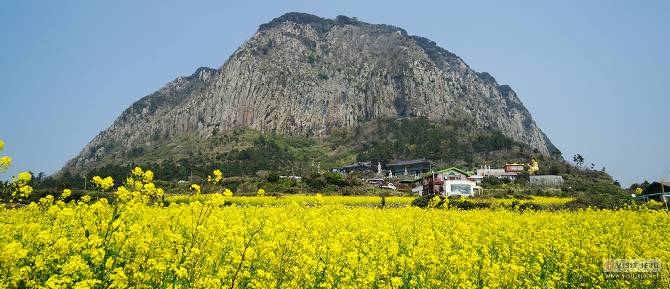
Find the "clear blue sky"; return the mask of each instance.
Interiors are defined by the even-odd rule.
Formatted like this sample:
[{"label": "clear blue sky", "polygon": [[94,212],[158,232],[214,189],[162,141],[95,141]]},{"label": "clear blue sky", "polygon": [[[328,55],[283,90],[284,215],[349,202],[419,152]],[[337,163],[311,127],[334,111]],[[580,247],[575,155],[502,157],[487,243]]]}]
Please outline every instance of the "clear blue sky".
[{"label": "clear blue sky", "polygon": [[390,24],[405,28],[409,33],[429,38],[463,58],[474,70],[490,72],[501,84],[510,84],[531,112],[536,121],[569,160],[574,153],[582,153],[588,162],[603,167],[624,184],[670,176],[670,134],[668,128],[670,51],[670,1],[504,1],[398,1],[275,1],[24,1],[5,1],[0,10],[0,136],[6,143],[5,153],[14,158],[14,166],[2,178],[23,170],[52,173],[77,154],[86,143],[103,130],[130,104],[179,76],[192,74],[199,66],[220,67],[234,50],[253,34],[259,25],[286,12],[301,11],[332,18],[340,14],[357,17],[365,22]]}]

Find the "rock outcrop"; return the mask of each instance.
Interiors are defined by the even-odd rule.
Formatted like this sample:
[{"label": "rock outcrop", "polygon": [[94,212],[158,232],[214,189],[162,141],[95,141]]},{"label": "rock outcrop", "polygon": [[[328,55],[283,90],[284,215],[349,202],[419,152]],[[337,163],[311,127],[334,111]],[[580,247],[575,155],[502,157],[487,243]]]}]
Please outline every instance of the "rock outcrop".
[{"label": "rock outcrop", "polygon": [[474,71],[460,58],[422,37],[408,35],[403,29],[387,25],[368,24],[345,16],[329,19],[301,13],[289,13],[264,24],[218,69],[200,68],[191,76],[178,78],[154,93],[139,100],[130,107],[107,129],[94,138],[64,169],[72,173],[80,173],[109,160],[123,160],[136,145],[150,146],[167,142],[181,133],[188,132],[207,138],[241,127],[282,135],[327,136],[333,128],[352,128],[365,121],[384,118],[424,117],[436,121],[455,119],[471,122],[481,130],[498,130],[508,137],[548,156],[557,150],[536,124],[514,91],[508,85],[499,85],[491,75]]}]

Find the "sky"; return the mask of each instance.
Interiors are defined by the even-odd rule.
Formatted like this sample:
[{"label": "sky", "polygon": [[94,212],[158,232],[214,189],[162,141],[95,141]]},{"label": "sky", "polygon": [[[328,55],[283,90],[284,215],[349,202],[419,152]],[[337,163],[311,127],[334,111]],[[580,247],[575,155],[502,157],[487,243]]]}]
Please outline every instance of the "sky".
[{"label": "sky", "polygon": [[585,163],[605,170],[624,185],[647,180],[670,179],[670,134],[667,115],[670,105],[668,68],[670,64],[670,1],[503,1],[353,1],[349,0],[325,1],[124,1],[52,1],[10,1],[3,2],[0,14],[0,137],[7,144],[1,154],[13,157],[13,166],[0,177],[4,179],[21,171],[54,173],[78,153],[93,137],[111,125],[125,108],[179,76],[191,75],[200,66],[217,68],[264,23],[287,12],[298,11],[330,18],[343,14],[366,22],[389,24],[404,28],[408,33],[426,37],[459,56],[475,70],[489,72],[502,84],[508,84],[515,90],[538,124],[569,161],[577,153],[584,155]]}]

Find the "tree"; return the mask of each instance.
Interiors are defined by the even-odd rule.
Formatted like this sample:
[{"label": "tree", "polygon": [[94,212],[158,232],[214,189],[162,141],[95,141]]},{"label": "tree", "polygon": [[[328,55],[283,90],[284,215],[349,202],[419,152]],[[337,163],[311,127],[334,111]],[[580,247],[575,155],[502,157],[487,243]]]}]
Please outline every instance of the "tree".
[{"label": "tree", "polygon": [[276,171],[272,171],[268,174],[267,178],[268,182],[275,183],[279,181],[280,180],[280,176]]},{"label": "tree", "polygon": [[582,166],[584,162],[584,158],[581,154],[577,154],[573,156],[573,160],[578,166]]}]

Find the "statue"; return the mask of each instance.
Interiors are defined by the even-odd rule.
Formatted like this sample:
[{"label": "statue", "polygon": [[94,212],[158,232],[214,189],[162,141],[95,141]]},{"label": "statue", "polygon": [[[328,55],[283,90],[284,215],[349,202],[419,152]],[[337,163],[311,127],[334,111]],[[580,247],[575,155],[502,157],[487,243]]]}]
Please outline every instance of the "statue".
[{"label": "statue", "polygon": [[380,162],[378,162],[377,169],[377,174],[380,174],[381,176],[382,172],[382,168]]},{"label": "statue", "polygon": [[393,178],[393,174],[391,170],[389,170],[388,178]]},{"label": "statue", "polygon": [[533,175],[534,174],[539,170],[539,166],[538,162],[534,159],[532,159],[531,164],[529,166],[528,170],[529,174]]}]

